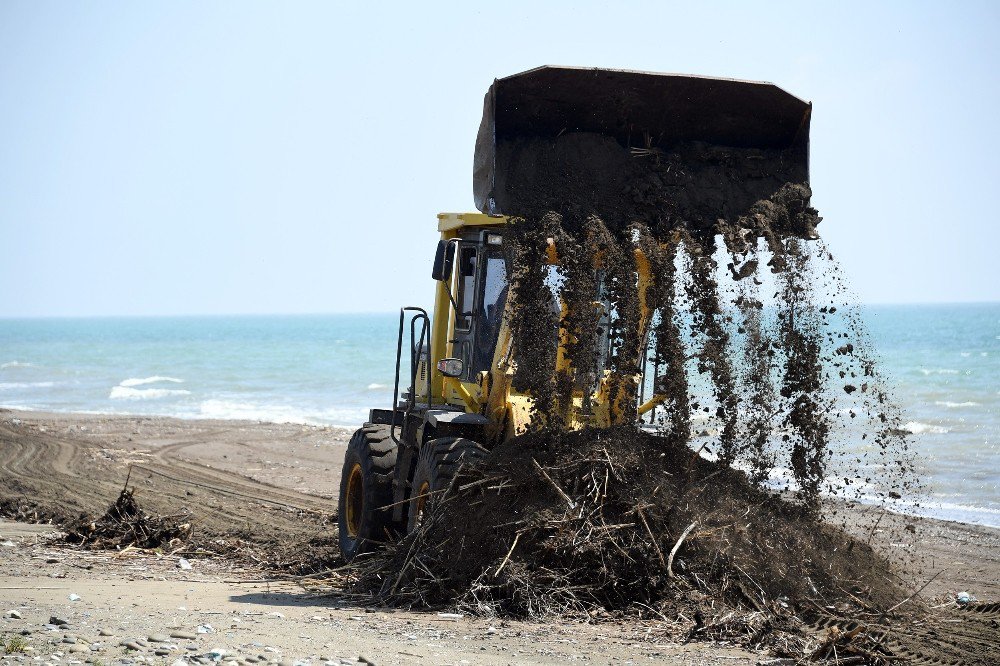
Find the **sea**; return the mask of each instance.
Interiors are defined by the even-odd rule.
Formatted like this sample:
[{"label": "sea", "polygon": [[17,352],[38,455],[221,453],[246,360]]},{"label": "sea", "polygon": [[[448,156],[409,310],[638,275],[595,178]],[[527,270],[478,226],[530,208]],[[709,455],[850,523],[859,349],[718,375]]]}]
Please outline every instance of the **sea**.
[{"label": "sea", "polygon": [[[319,315],[0,319],[0,408],[88,414],[159,415],[190,419],[245,419],[269,422],[353,426],[363,423],[370,407],[391,407],[399,313]],[[863,306],[862,310],[884,375],[903,412],[903,426],[908,432],[926,488],[921,498],[901,498],[896,509],[949,520],[1000,527],[1000,304]]]}]

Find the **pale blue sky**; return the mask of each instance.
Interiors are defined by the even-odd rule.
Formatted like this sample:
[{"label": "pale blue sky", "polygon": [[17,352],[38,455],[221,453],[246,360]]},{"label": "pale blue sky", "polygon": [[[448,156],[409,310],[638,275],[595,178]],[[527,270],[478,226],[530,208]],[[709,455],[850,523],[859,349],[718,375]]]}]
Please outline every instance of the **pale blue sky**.
[{"label": "pale blue sky", "polygon": [[483,94],[493,79],[544,64],[599,66],[769,80],[814,103],[811,146],[814,202],[826,219],[820,228],[863,299],[871,302],[1000,301],[1000,230],[993,204],[999,175],[1000,2],[803,3],[535,2],[371,4],[223,2],[48,2],[3,0],[0,11],[0,316],[390,311],[403,304],[429,302],[437,211],[472,209],[471,165]]}]

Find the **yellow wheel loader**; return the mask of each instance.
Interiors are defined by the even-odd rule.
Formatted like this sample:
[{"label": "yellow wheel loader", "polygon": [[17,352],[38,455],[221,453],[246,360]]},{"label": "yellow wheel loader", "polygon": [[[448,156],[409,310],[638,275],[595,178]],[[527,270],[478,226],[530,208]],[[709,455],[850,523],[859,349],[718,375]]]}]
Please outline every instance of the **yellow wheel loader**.
[{"label": "yellow wheel loader", "polygon": [[[346,561],[400,537],[419,523],[428,500],[447,486],[462,462],[485,456],[493,446],[525,431],[531,418],[532,397],[513,389],[515,366],[509,317],[516,307],[508,281],[511,269],[504,251],[509,222],[518,217],[507,188],[509,165],[497,147],[503,140],[526,137],[555,138],[566,132],[590,132],[611,136],[624,147],[686,140],[724,146],[781,149],[807,181],[810,105],[771,84],[681,75],[546,66],[494,81],[487,93],[475,150],[474,191],[477,213],[443,213],[437,216],[440,235],[431,275],[436,284],[433,314],[414,306],[400,309],[392,405],[371,410],[368,422],[352,436],[345,458],[339,498],[339,545]],[[573,427],[618,425],[636,421],[665,399],[654,390],[627,405],[612,398],[601,381],[578,389],[563,421]],[[572,367],[564,352],[565,332],[553,331],[553,343],[560,346],[552,373]],[[649,264],[637,249],[638,284],[648,279]],[[643,302],[640,327],[646,329],[651,315]],[[551,245],[547,261],[558,264],[558,247]]]}]

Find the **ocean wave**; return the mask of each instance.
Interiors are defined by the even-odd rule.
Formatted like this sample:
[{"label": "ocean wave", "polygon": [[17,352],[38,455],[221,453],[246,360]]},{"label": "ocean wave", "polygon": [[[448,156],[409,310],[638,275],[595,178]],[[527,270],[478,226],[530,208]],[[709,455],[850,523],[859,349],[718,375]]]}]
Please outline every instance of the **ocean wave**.
[{"label": "ocean wave", "polygon": [[4,369],[22,367],[34,367],[33,364],[25,362],[21,362],[14,360],[16,361],[11,361],[0,364],[0,369]]},{"label": "ocean wave", "polygon": [[199,406],[199,417],[211,419],[260,421],[274,423],[288,423],[308,425],[344,425],[357,426],[368,419],[368,409],[333,408],[317,411],[311,411],[287,405],[263,404],[215,399],[211,399],[202,402]]},{"label": "ocean wave", "polygon": [[379,383],[371,383],[367,386],[367,390],[381,390],[389,388],[388,385]]},{"label": "ocean wave", "polygon": [[971,401],[959,402],[945,401],[936,401],[934,405],[950,408],[977,407],[982,404],[977,402]]},{"label": "ocean wave", "polygon": [[182,389],[164,389],[160,388],[138,389],[123,385],[119,385],[112,388],[108,399],[117,400],[141,400],[160,399],[173,396],[191,395],[190,391]]},{"label": "ocean wave", "polygon": [[55,386],[55,382],[49,381],[45,381],[41,382],[0,382],[0,390],[34,388],[49,388]]},{"label": "ocean wave", "polygon": [[951,375],[955,375],[959,374],[959,370],[945,368],[939,369],[935,369],[919,368],[920,372],[927,376],[932,374]]},{"label": "ocean wave", "polygon": [[123,380],[119,385],[123,387],[131,387],[162,382],[181,383],[185,380],[171,377],[157,375],[145,378],[130,378]]},{"label": "ocean wave", "polygon": [[944,434],[951,431],[946,427],[923,423],[915,421],[910,421],[904,424],[902,429],[914,434],[922,434],[926,433],[935,434]]}]

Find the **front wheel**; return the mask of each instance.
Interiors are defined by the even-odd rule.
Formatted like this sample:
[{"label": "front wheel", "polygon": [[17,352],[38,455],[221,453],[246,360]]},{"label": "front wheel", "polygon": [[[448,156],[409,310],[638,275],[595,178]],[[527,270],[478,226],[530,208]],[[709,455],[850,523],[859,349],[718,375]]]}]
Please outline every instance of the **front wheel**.
[{"label": "front wheel", "polygon": [[389,435],[389,426],[368,424],[354,433],[348,446],[341,477],[338,511],[339,545],[344,559],[349,562],[362,553],[370,552],[380,545],[395,537],[396,530],[391,518],[391,512],[383,508],[392,503],[392,480],[397,457],[397,446]]},{"label": "front wheel", "polygon": [[443,437],[429,441],[421,448],[414,473],[412,488],[413,492],[408,514],[407,530],[412,531],[417,528],[422,520],[428,501],[434,498],[449,487],[453,478],[463,464],[472,464],[488,456],[488,451],[475,441],[458,437]]}]

